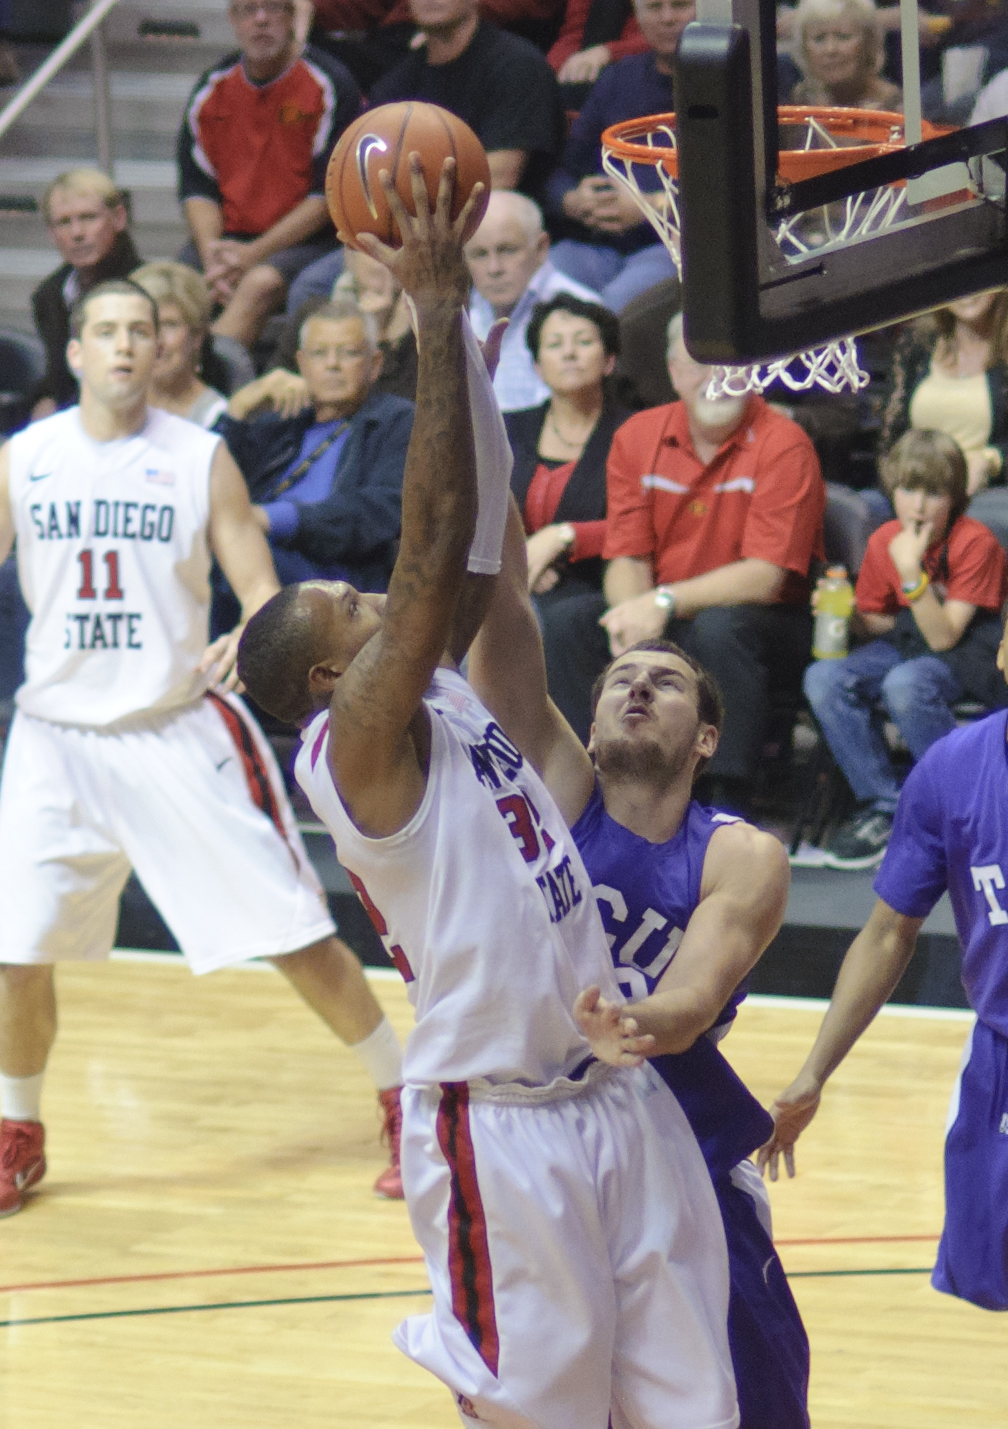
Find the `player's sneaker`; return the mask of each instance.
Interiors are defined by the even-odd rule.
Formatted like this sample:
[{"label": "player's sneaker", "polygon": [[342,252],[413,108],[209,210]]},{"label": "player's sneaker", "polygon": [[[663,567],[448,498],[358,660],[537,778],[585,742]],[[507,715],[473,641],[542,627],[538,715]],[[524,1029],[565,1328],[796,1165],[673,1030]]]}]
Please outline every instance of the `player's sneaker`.
[{"label": "player's sneaker", "polygon": [[852,870],[871,868],[881,862],[890,839],[893,825],[893,814],[867,807],[838,829],[828,845],[824,861],[828,867]]},{"label": "player's sneaker", "polygon": [[24,1193],[41,1180],[46,1170],[44,1151],[44,1127],[39,1121],[0,1120],[0,1217],[13,1214],[22,1209]]},{"label": "player's sneaker", "polygon": [[402,1118],[400,1099],[401,1088],[397,1087],[379,1092],[379,1101],[383,1117],[382,1140],[389,1146],[390,1163],[374,1183],[374,1193],[389,1199],[403,1199],[404,1195],[400,1165],[400,1149]]}]

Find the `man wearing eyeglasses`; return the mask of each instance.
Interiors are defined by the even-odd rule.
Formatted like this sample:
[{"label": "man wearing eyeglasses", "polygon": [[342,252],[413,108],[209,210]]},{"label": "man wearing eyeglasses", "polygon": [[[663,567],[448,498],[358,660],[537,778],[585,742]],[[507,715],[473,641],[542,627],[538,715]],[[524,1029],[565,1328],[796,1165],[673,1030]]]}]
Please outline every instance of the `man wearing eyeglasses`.
[{"label": "man wearing eyeglasses", "polygon": [[[401,487],[414,410],[413,402],[373,389],[383,362],[373,318],[342,298],[313,313],[302,323],[296,357],[300,377],[279,368],[235,392],[218,427],[248,484],[256,520],[268,539],[281,584],[314,579],[346,580],[362,591],[386,591],[400,530]],[[212,629],[228,630],[236,623],[234,598],[223,588],[215,592]]]},{"label": "man wearing eyeglasses", "polygon": [[340,134],[360,113],[362,96],[343,64],[309,45],[301,50],[296,34],[294,0],[232,0],[228,11],[240,48],[199,78],[190,98],[178,139],[179,191],[192,239],[180,257],[203,270],[213,294],[223,307],[213,331],[252,345],[269,315],[282,305],[289,284],[305,266],[330,252],[336,241],[324,198],[324,177],[329,156]]}]

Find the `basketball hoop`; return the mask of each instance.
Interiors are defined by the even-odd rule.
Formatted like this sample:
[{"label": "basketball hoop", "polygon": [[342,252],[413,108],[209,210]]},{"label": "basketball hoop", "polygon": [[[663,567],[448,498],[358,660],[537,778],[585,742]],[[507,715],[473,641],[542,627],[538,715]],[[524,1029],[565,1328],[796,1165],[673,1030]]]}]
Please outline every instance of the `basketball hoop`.
[{"label": "basketball hoop", "polygon": [[[903,116],[893,112],[783,105],[777,110],[781,145],[778,162],[780,183],[793,183],[904,147]],[[628,190],[667,248],[681,278],[679,191],[674,113],[624,121],[608,128],[601,137],[604,172]],[[768,222],[768,230],[786,262],[795,263],[888,229],[906,207],[906,183],[899,182],[848,197],[840,202]],[[854,337],[835,339],[815,349],[748,366],[716,367],[706,393],[709,398],[760,393],[776,379],[795,392],[818,386],[832,393],[863,388],[870,379],[860,368]],[[925,140],[947,131],[924,123]],[[640,171],[646,168],[658,177],[642,186]]]}]

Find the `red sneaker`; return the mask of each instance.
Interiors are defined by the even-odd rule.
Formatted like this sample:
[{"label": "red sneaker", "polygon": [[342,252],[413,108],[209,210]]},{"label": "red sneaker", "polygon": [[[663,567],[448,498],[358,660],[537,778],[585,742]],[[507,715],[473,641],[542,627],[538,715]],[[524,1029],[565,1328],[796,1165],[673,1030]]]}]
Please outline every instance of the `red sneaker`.
[{"label": "red sneaker", "polygon": [[44,1153],[44,1126],[38,1121],[17,1121],[8,1119],[0,1121],[0,1217],[14,1214],[22,1208],[24,1193],[42,1179],[46,1169]]},{"label": "red sneaker", "polygon": [[400,1147],[402,1120],[400,1097],[401,1088],[397,1087],[379,1092],[379,1101],[383,1117],[382,1140],[388,1144],[390,1155],[390,1164],[380,1175],[374,1185],[375,1193],[388,1199],[404,1199],[404,1195],[400,1165]]}]

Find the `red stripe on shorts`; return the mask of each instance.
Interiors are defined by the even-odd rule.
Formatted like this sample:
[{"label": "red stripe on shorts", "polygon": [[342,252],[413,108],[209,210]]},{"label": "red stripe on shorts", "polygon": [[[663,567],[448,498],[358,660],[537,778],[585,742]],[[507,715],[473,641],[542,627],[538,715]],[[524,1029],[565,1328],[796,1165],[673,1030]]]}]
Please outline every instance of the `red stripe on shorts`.
[{"label": "red stripe on shorts", "polygon": [[288,847],[296,866],[300,863],[290,841],[270,779],[266,763],[250,730],[236,710],[226,701],[211,691],[207,696],[216,707],[238,751],[250,796],[253,802],[270,820]]},{"label": "red stripe on shorts", "polygon": [[448,1215],[449,1243],[449,1270],[454,1314],[483,1361],[496,1377],[498,1373],[499,1345],[495,1314],[492,1270],[489,1252],[485,1217],[476,1174],[475,1158],[469,1122],[469,1096],[467,1083],[443,1083],[437,1122],[438,1141],[452,1175]]}]

